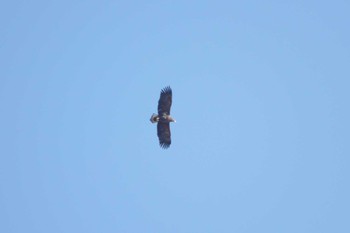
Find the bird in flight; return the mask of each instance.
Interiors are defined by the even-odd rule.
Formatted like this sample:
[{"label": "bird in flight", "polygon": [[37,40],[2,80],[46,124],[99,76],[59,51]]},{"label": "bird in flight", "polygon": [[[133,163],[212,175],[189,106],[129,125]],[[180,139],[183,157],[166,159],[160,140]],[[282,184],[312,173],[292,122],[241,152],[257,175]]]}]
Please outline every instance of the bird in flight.
[{"label": "bird in flight", "polygon": [[161,90],[160,97],[158,103],[158,114],[153,113],[150,120],[153,123],[157,123],[157,134],[159,139],[159,143],[162,148],[165,149],[169,148],[171,141],[170,122],[177,122],[172,117],[170,114],[170,111],[172,103],[172,90],[169,85]]}]

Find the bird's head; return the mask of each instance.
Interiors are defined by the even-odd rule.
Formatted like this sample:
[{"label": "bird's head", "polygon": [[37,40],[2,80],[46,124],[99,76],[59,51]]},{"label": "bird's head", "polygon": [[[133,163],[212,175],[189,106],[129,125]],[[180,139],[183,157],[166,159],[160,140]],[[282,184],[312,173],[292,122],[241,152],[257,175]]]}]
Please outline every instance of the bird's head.
[{"label": "bird's head", "polygon": [[169,115],[168,117],[168,121],[171,122],[176,122],[176,120]]}]

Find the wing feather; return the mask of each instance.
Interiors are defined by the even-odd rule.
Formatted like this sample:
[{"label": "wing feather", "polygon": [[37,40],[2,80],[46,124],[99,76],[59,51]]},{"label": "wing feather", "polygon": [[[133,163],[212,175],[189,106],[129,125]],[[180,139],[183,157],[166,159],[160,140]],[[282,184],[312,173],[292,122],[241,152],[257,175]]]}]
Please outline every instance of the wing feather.
[{"label": "wing feather", "polygon": [[158,113],[159,115],[163,115],[165,113],[166,115],[170,115],[170,110],[172,103],[172,90],[169,85],[161,90],[161,92],[160,97],[158,103]]},{"label": "wing feather", "polygon": [[158,122],[157,127],[157,134],[159,139],[159,143],[161,147],[165,149],[169,148],[169,147],[171,143],[171,139],[170,124],[165,122],[166,123],[160,122]]}]

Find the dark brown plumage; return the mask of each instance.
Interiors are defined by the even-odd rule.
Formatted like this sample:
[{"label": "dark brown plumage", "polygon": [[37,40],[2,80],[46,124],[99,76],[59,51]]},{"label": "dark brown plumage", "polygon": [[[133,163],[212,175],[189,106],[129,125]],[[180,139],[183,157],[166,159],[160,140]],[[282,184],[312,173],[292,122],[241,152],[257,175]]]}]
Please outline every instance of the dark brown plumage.
[{"label": "dark brown plumage", "polygon": [[159,139],[159,143],[161,147],[165,149],[169,148],[171,141],[170,122],[177,122],[170,116],[170,111],[172,103],[172,89],[168,86],[164,88],[161,91],[160,97],[158,103],[158,114],[153,114],[151,117],[150,121],[153,123],[158,123],[157,126],[157,134]]}]

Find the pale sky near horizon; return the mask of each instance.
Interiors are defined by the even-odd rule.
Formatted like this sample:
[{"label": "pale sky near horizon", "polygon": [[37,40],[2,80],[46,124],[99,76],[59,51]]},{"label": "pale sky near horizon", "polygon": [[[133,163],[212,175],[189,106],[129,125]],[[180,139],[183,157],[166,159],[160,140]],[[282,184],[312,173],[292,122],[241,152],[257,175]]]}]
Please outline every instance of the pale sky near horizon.
[{"label": "pale sky near horizon", "polygon": [[[350,54],[350,1],[180,1],[107,1],[33,1],[15,0],[0,2],[0,233],[109,233],[198,233],[309,233],[350,232],[350,150],[349,146]],[[159,148],[155,125],[150,123],[149,118],[156,111],[160,90],[169,84],[173,90],[172,114],[177,122],[172,124],[172,145],[167,151]]]}]

